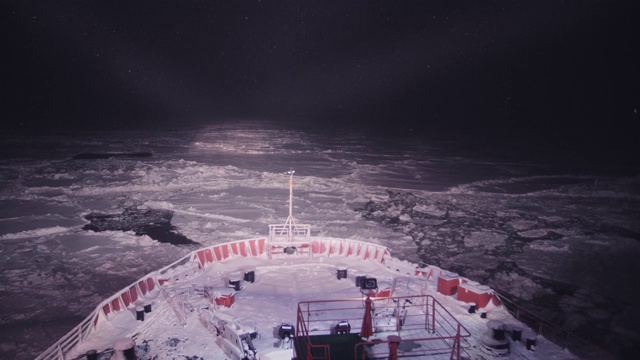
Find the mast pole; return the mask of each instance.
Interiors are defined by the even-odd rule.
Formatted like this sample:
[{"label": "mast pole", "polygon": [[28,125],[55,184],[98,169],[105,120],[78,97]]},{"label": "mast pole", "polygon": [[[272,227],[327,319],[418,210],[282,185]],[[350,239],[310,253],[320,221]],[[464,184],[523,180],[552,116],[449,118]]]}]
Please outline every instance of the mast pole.
[{"label": "mast pole", "polygon": [[293,178],[294,170],[290,170],[289,172],[290,176],[289,183],[290,189],[289,210],[289,215],[288,219],[289,227],[288,231],[289,237],[289,241],[293,240],[292,224],[294,220],[293,219],[292,211],[293,191]]}]

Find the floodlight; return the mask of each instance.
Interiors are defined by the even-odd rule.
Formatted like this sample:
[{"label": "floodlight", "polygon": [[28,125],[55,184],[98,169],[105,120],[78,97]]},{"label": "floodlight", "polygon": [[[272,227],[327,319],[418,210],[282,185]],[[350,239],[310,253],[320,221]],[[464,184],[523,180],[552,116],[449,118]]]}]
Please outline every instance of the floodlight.
[{"label": "floodlight", "polygon": [[371,290],[376,289],[378,288],[377,283],[377,279],[375,278],[364,278],[366,279],[362,279],[360,283],[361,289],[366,290]]}]

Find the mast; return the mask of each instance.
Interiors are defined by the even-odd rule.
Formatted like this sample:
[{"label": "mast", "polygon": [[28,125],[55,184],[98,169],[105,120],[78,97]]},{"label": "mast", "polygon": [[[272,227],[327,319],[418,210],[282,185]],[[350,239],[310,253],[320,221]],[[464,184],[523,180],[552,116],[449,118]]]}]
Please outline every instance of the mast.
[{"label": "mast", "polygon": [[292,203],[293,201],[293,175],[295,171],[291,169],[291,170],[286,173],[290,175],[289,182],[290,191],[289,204],[289,215],[285,223],[286,224],[288,225],[288,239],[289,241],[293,241],[293,229],[295,226],[295,221],[293,217],[292,211],[293,207]]},{"label": "mast", "polygon": [[289,214],[284,224],[269,224],[269,240],[276,242],[280,239],[286,238],[286,242],[293,242],[295,237],[301,237],[306,238],[310,236],[310,225],[306,224],[298,225],[293,215],[293,179],[294,169],[284,173],[289,175]]}]

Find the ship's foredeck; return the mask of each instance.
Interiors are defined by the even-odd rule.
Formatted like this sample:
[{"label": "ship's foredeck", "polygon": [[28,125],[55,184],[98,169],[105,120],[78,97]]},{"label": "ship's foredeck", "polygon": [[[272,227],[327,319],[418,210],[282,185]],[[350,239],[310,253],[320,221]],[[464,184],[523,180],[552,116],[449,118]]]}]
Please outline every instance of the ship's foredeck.
[{"label": "ship's foredeck", "polygon": [[[246,328],[255,329],[257,336],[253,341],[261,359],[291,359],[293,352],[293,342],[279,338],[278,329],[282,323],[298,325],[297,309],[300,303],[307,302],[342,300],[355,301],[352,311],[328,316],[326,310],[316,309],[308,312],[308,333],[319,338],[332,334],[332,324],[340,320],[350,319],[354,335],[360,332],[363,309],[363,291],[356,283],[358,277],[376,277],[377,290],[385,296],[429,296],[438,301],[471,334],[465,347],[474,359],[482,355],[478,351],[478,339],[486,332],[488,319],[500,319],[507,323],[516,322],[507,311],[499,307],[486,310],[487,318],[481,317],[480,312],[468,313],[469,305],[437,292],[436,278],[416,277],[412,265],[389,258],[384,264],[374,258],[335,256],[310,256],[297,253],[290,256],[231,256],[210,266],[199,267],[190,262],[174,267],[156,276],[158,280],[171,279],[163,283],[159,295],[149,302],[153,311],[144,314],[144,321],[136,320],[136,309],[132,305],[123,311],[110,313],[102,316],[89,336],[74,349],[72,356],[79,356],[92,349],[103,351],[110,348],[118,338],[133,337],[137,343],[136,352],[141,359],[199,357],[204,359],[233,358],[234,349],[217,334],[215,315],[222,314]],[[424,331],[410,335],[383,323],[392,321],[393,303],[385,311],[382,297],[374,303],[374,334],[367,339],[385,341],[389,335],[396,334],[405,338],[424,339],[428,336],[441,338],[444,333]],[[523,342],[514,342],[510,352],[524,359],[568,359],[573,358],[554,344],[540,337],[536,352],[527,351]],[[405,356],[432,345],[426,341],[415,341],[400,348]],[[430,358],[449,359],[451,354],[443,350],[441,354],[433,353]],[[424,318],[424,312],[416,307],[414,315]],[[389,345],[382,342],[379,347]]]}]

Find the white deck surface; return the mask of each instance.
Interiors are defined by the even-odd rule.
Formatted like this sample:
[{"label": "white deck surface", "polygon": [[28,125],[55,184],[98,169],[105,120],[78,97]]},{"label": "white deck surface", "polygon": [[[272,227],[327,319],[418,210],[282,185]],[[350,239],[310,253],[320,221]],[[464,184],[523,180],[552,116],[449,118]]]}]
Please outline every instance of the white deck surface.
[{"label": "white deck surface", "polygon": [[[224,292],[234,291],[225,285],[229,275],[250,269],[255,271],[255,283],[245,282],[243,289],[235,293],[235,302],[231,308],[214,305],[196,291],[184,297],[193,308],[189,308],[185,326],[181,325],[178,317],[162,295],[153,301],[153,311],[146,314],[145,321],[136,321],[134,311],[125,311],[112,315],[107,322],[102,318],[93,334],[76,348],[71,357],[79,356],[92,349],[103,351],[110,348],[116,340],[125,337],[134,337],[137,345],[136,352],[141,359],[181,359],[187,358],[218,359],[234,359],[233,355],[220,346],[222,340],[205,327],[198,317],[198,311],[222,312],[236,319],[238,323],[257,329],[259,336],[254,342],[260,359],[291,359],[293,353],[291,349],[285,349],[277,335],[278,326],[283,323],[296,324],[296,309],[300,301],[343,299],[357,299],[362,297],[359,288],[355,286],[355,276],[364,275],[376,277],[380,289],[391,285],[394,278],[406,275],[368,260],[336,257],[313,259],[293,256],[285,258],[270,260],[266,258],[237,258],[212,265],[188,282],[167,286],[168,292],[174,293],[190,287],[196,289],[205,286]],[[487,319],[481,319],[479,313],[469,314],[466,306],[455,299],[435,292],[435,282],[429,281],[426,287],[427,291],[446,307],[472,334],[468,351],[474,359],[490,358],[477,349],[477,340],[487,330],[486,323],[489,319],[500,319],[509,325],[516,322],[503,308],[489,309]],[[543,338],[538,337],[536,352],[527,351],[522,342],[512,342],[510,359],[571,359],[575,357]],[[348,268],[348,279],[337,279],[336,272],[338,268]],[[417,289],[399,287],[397,293],[404,295]],[[523,332],[523,340],[533,332],[525,328]]]}]

